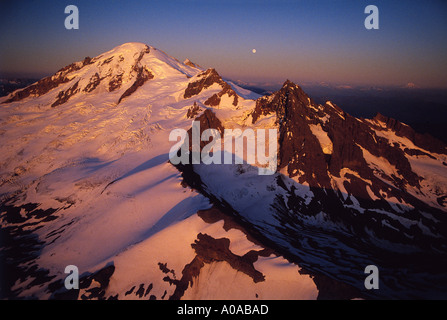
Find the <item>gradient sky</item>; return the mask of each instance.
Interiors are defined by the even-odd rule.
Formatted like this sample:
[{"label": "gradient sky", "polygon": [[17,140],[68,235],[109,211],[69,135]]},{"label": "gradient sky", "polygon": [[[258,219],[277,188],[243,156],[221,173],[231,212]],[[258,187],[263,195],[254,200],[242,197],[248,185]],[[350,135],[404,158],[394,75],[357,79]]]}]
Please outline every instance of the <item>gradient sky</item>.
[{"label": "gradient sky", "polygon": [[[0,1],[0,75],[24,75],[43,76],[52,74],[62,67],[87,56],[93,57],[125,42],[142,42],[156,47],[181,60],[188,58],[204,67],[214,67],[223,76],[231,79],[257,82],[293,80],[297,83],[314,82],[357,85],[400,86],[413,83],[421,87],[447,87],[447,1],[438,0],[414,1],[339,0],[287,1],[227,1],[223,0],[145,1],[92,0],[86,1],[14,1]],[[78,5],[80,15],[80,30],[66,30],[64,7],[70,4]],[[380,30],[365,30],[365,8],[369,3],[379,7]],[[258,50],[254,55],[252,49]]]}]

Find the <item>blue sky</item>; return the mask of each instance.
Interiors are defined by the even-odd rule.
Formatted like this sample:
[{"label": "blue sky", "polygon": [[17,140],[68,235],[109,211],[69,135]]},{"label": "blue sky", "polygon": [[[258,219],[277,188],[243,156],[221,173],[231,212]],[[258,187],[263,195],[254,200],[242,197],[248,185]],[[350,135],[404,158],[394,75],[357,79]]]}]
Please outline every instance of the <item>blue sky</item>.
[{"label": "blue sky", "polygon": [[[214,67],[225,77],[255,82],[282,81],[289,79],[298,83],[309,82],[323,82],[335,84],[368,85],[404,85],[411,82],[422,87],[447,87],[447,1],[438,0],[418,1],[413,0],[397,1],[326,0],[302,1],[228,1],[200,0],[164,1],[94,1],[1,1],[0,6],[0,40],[2,47],[0,54],[0,74],[49,75],[71,62],[81,60],[86,56],[95,56],[125,42],[138,41],[154,46],[181,60],[188,58],[205,67]],[[70,4],[78,5],[80,15],[80,30],[65,30],[64,25],[65,16],[64,7]],[[369,4],[375,4],[379,9],[380,30],[365,30],[364,25],[365,15],[364,8]]]}]

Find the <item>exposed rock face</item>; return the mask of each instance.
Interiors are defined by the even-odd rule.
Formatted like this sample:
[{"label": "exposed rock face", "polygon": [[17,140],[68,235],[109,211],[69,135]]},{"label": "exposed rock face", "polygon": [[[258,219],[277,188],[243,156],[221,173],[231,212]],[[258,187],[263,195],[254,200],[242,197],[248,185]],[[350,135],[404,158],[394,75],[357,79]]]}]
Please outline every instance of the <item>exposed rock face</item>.
[{"label": "exposed rock face", "polygon": [[120,103],[124,98],[129,96],[133,93],[146,82],[146,81],[154,78],[153,74],[148,70],[144,67],[136,67],[137,71],[137,76],[135,81],[123,94],[119,99],[118,103]]},{"label": "exposed rock face", "polygon": [[[301,214],[312,216],[324,211],[331,220],[349,224],[360,233],[365,235],[365,226],[391,240],[405,242],[409,239],[399,231],[399,227],[389,215],[374,212],[370,212],[370,219],[359,219],[358,211],[351,209],[355,200],[362,209],[382,210],[399,214],[386,199],[394,198],[405,207],[416,208],[411,215],[406,213],[406,218],[414,222],[421,221],[434,232],[447,221],[443,216],[439,216],[442,212],[408,192],[408,187],[420,191],[423,178],[414,172],[407,156],[411,154],[426,156],[432,159],[437,159],[431,154],[418,149],[405,149],[380,134],[386,127],[380,126],[377,119],[369,120],[356,118],[344,112],[337,106],[329,102],[323,105],[315,104],[301,88],[290,81],[286,81],[280,90],[269,96],[259,98],[252,113],[253,124],[263,116],[274,113],[279,130],[278,168],[286,170],[288,176],[303,184],[308,184],[315,196],[311,202],[306,204],[294,191],[286,188],[290,194],[283,205]],[[200,121],[201,134],[205,129],[216,128],[221,134],[224,129],[220,121],[211,110],[207,109],[195,120]],[[408,126],[387,120],[400,133],[410,137],[416,137],[416,133]],[[370,156],[374,159],[385,159],[394,172],[370,164]],[[441,151],[446,148],[440,142],[425,136],[427,143]],[[419,238],[420,243],[431,242],[424,234],[419,232],[412,235],[413,239]],[[435,215],[437,223],[432,222],[422,214],[423,211]],[[381,231],[383,220],[395,230]],[[211,79],[214,73],[210,71],[207,77],[203,77],[202,87],[206,87],[207,79]],[[438,203],[444,203],[442,191],[438,196]],[[201,148],[208,142],[201,142]],[[189,135],[191,141],[191,129]]]},{"label": "exposed rock face", "polygon": [[[150,53],[150,48],[146,46],[145,50],[140,51],[138,58],[132,68],[133,71],[137,73],[136,79],[132,85],[122,94],[118,101],[119,104],[124,98],[129,96],[132,94],[148,80],[153,79],[154,76],[147,67],[141,65],[141,61],[144,55]],[[121,79],[122,78],[118,79],[119,83],[117,83],[118,87],[121,85]],[[112,83],[109,85],[112,86]],[[112,91],[111,86],[110,89]]]},{"label": "exposed rock face", "polygon": [[29,278],[28,286],[39,285],[51,281],[55,276],[50,274],[49,270],[39,267],[36,260],[39,256],[39,252],[47,245],[58,239],[64,228],[49,233],[45,239],[41,239],[34,233],[45,224],[58,219],[61,208],[57,208],[41,209],[39,203],[30,203],[19,206],[14,205],[3,202],[0,206],[0,218],[2,221],[2,228],[0,228],[0,237],[2,247],[0,253],[0,264],[2,272],[2,277],[0,277],[0,299],[8,298],[19,299],[22,288],[14,288],[14,284]]},{"label": "exposed rock face", "polygon": [[[373,123],[379,121],[386,123],[386,128],[392,130],[399,136],[404,136],[414,142],[418,141],[420,146],[424,145],[429,149],[445,153],[445,146],[439,141],[427,135],[422,136],[416,133],[409,127],[396,121],[379,115],[372,121],[361,120],[347,114],[338,107],[330,103],[323,105],[317,105],[304,93],[302,89],[291,82],[287,80],[283,86],[277,93],[258,99],[252,115],[254,124],[263,115],[276,113],[280,131],[279,143],[280,147],[278,156],[279,162],[279,168],[286,168],[290,177],[299,176],[298,181],[307,182],[310,186],[331,189],[332,185],[330,177],[340,177],[343,169],[348,169],[357,173],[364,181],[349,190],[355,195],[368,198],[366,190],[365,180],[372,181],[372,191],[380,197],[380,190],[388,192],[389,188],[386,184],[375,176],[374,172],[365,159],[365,151],[376,157],[386,159],[392,165],[396,167],[399,176],[390,176],[384,173],[381,177],[395,185],[396,189],[405,192],[404,184],[417,187],[421,179],[412,169],[404,151],[396,144],[390,144],[387,139],[377,134],[375,130],[386,130]],[[324,135],[331,146],[331,151],[324,150],[320,138]],[[311,127],[318,129],[319,133],[315,135]],[[412,153],[426,154],[420,150]],[[356,176],[351,175],[352,180],[357,180]]]},{"label": "exposed rock face", "polygon": [[408,125],[404,124],[397,120],[383,115],[379,113],[372,120],[380,122],[385,124],[386,128],[380,127],[381,126],[375,127],[379,130],[383,130],[388,129],[393,131],[399,136],[407,138],[415,144],[415,145],[428,151],[443,154],[447,154],[447,149],[444,143],[428,134],[421,134],[417,132]]},{"label": "exposed rock face", "polygon": [[87,65],[92,64],[92,58],[86,57],[82,62],[78,63],[73,63],[61,69],[53,76],[44,78],[33,84],[21,90],[14,92],[11,97],[3,103],[7,103],[21,100],[30,96],[37,97],[45,94],[51,90],[57,87],[62,84],[67,82],[71,80],[66,76],[71,72],[76,71]]},{"label": "exposed rock face", "polygon": [[40,80],[34,84],[25,88],[25,89],[14,92],[10,98],[5,101],[5,103],[9,103],[14,101],[18,101],[26,98],[30,96],[40,96],[48,92],[52,89],[63,83],[70,81],[62,72],[53,76],[44,78]]},{"label": "exposed rock face", "polygon": [[194,118],[203,110],[196,104],[198,103],[194,102],[193,106],[190,107],[187,112],[186,117],[190,119]]},{"label": "exposed rock face", "polygon": [[233,97],[233,105],[237,107],[238,100],[238,96],[228,83],[225,82],[220,76],[215,69],[210,68],[198,75],[197,74],[198,80],[189,83],[186,89],[184,94],[184,98],[187,99],[193,96],[198,95],[201,91],[206,89],[210,87],[214,84],[221,85],[222,89],[219,93],[215,94],[205,101],[205,105],[212,106],[216,106],[220,104],[221,98],[224,94],[228,94],[231,97]]},{"label": "exposed rock face", "polygon": [[97,60],[87,57],[80,63],[73,63],[59,70],[57,73],[62,72],[69,73],[79,70],[85,66],[91,64]]},{"label": "exposed rock face", "polygon": [[110,63],[112,60],[113,62],[114,57],[112,57],[114,56],[110,57],[104,60],[101,64],[101,66],[103,66]]},{"label": "exposed rock face", "polygon": [[68,101],[70,97],[80,91],[78,87],[78,85],[79,81],[73,85],[73,86],[68,89],[64,91],[60,91],[57,97],[57,100],[50,106],[55,107]]},{"label": "exposed rock face", "polygon": [[187,88],[186,89],[184,94],[184,98],[187,99],[193,96],[198,94],[203,90],[211,86],[215,83],[219,83],[221,79],[215,69],[208,69],[198,75],[197,76],[198,80],[189,83]]},{"label": "exposed rock face", "polygon": [[[221,135],[223,134],[224,130],[224,128],[221,122],[217,117],[214,112],[207,108],[204,112],[195,118],[195,121],[198,121],[200,125],[200,138],[202,134],[206,129],[217,129]],[[192,138],[192,128],[188,130],[189,144],[189,148],[191,151],[193,141]],[[206,145],[210,142],[206,141],[202,141],[201,139],[200,144],[200,150]]]},{"label": "exposed rock face", "polygon": [[[361,242],[369,243],[381,239],[393,246],[404,245],[411,252],[426,252],[425,261],[436,261],[438,252],[446,252],[446,241],[447,219],[445,213],[445,209],[446,187],[440,181],[437,188],[426,189],[431,182],[411,163],[421,157],[441,164],[446,147],[443,143],[427,135],[421,136],[409,127],[394,120],[380,116],[370,120],[356,118],[344,112],[337,106],[329,102],[322,105],[314,103],[301,88],[287,80],[280,90],[269,96],[259,98],[252,113],[254,125],[264,116],[274,114],[279,130],[278,168],[286,174],[278,177],[276,186],[286,191],[286,196],[278,191],[273,208],[283,234],[288,234],[295,249],[305,245],[307,240],[300,240],[302,229],[307,230],[306,219],[312,219],[311,228],[317,220],[324,225],[329,224],[346,231],[350,235],[341,242],[347,244],[355,240],[346,239],[353,236]],[[308,186],[313,198],[306,200],[295,186],[286,181],[289,177],[301,184]],[[399,259],[379,250],[375,254],[377,259],[399,264]],[[202,177],[205,189],[209,188],[206,177]],[[408,140],[416,146],[409,148]],[[231,185],[235,182],[229,179],[227,183]]]},{"label": "exposed rock face", "polygon": [[96,73],[90,78],[90,81],[86,87],[85,87],[83,91],[86,92],[91,92],[96,89],[96,87],[100,84],[101,80],[99,75],[100,74]]},{"label": "exposed rock face", "polygon": [[181,298],[188,287],[194,283],[194,279],[198,277],[201,269],[207,264],[224,261],[228,263],[233,268],[251,277],[254,283],[260,282],[265,280],[264,275],[253,266],[253,263],[257,261],[258,256],[266,256],[270,253],[268,249],[263,249],[258,251],[252,250],[247,253],[243,256],[239,256],[230,251],[230,240],[227,238],[216,239],[206,234],[199,233],[197,236],[197,240],[190,246],[195,250],[196,254],[195,258],[190,263],[186,265],[182,272],[182,278],[179,280],[171,280],[176,285],[176,289],[170,299],[171,300],[177,300]]},{"label": "exposed rock face", "polygon": [[306,181],[311,185],[326,188],[330,188],[330,180],[327,173],[327,158],[324,153],[316,136],[312,134],[309,124],[317,124],[315,112],[315,111],[308,106],[314,104],[301,88],[289,81],[286,81],[281,89],[277,92],[270,96],[262,97],[257,100],[255,109],[252,114],[253,119],[253,123],[262,115],[266,115],[272,113],[276,113],[277,119],[279,126],[279,152],[278,150],[279,169],[286,168],[290,177],[296,176],[300,172],[305,173],[300,177],[300,181]]},{"label": "exposed rock face", "polygon": [[186,59],[183,63],[188,66],[196,68],[200,68],[201,67],[188,59]]},{"label": "exposed rock face", "polygon": [[220,104],[222,96],[226,94],[228,94],[229,97],[233,97],[233,102],[231,103],[235,106],[237,106],[238,102],[238,96],[228,83],[224,82],[222,85],[223,89],[219,93],[215,94],[205,101],[205,105],[212,106],[217,106]]},{"label": "exposed rock face", "polygon": [[217,117],[213,111],[209,109],[206,109],[200,116],[196,117],[195,121],[199,121],[200,125],[200,134],[205,130],[210,128],[220,130],[218,131],[223,134],[224,128],[221,122]]},{"label": "exposed rock face", "polygon": [[123,74],[119,74],[115,76],[110,80],[108,88],[109,92],[112,92],[120,88],[122,83]]}]

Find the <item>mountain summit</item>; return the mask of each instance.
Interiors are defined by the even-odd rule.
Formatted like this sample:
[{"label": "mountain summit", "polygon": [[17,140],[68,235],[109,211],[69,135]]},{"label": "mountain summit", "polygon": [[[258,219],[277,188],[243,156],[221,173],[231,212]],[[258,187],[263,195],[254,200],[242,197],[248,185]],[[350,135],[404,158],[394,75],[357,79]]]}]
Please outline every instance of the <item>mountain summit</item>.
[{"label": "mountain summit", "polygon": [[181,74],[187,77],[194,75],[199,70],[197,67],[183,64],[155,48],[139,43],[126,43],[94,58],[87,57],[81,62],[77,62],[63,68],[51,77],[45,78],[22,90],[15,91],[6,99],[5,103],[19,101],[29,97],[36,98],[51,92],[55,95],[52,107],[65,103],[74,96],[78,97],[83,94],[96,93],[113,93],[118,94],[117,103],[134,92],[147,81],[155,78],[159,79]]},{"label": "mountain summit", "polygon": [[[317,104],[296,84],[287,80],[281,89],[267,96],[260,96],[222,78],[214,68],[204,69],[187,60],[183,63],[156,48],[139,43],[126,43],[96,57],[70,64],[52,75],[0,99],[0,132],[3,142],[0,148],[1,237],[0,262],[5,273],[1,285],[0,298],[79,299],[250,299],[381,298],[446,297],[447,209],[447,149],[445,144],[427,135],[421,135],[405,124],[379,114],[373,119],[354,118],[332,102]],[[276,129],[278,133],[278,171],[268,176],[258,176],[256,166],[248,164],[183,164],[175,166],[169,162],[170,149],[177,141],[172,141],[171,133],[177,129],[189,131],[193,120],[200,122],[200,130],[215,129],[222,133],[227,129]],[[380,291],[367,291],[364,286],[364,268],[375,264],[381,272]],[[81,276],[78,291],[64,288],[65,266],[76,265]]]}]

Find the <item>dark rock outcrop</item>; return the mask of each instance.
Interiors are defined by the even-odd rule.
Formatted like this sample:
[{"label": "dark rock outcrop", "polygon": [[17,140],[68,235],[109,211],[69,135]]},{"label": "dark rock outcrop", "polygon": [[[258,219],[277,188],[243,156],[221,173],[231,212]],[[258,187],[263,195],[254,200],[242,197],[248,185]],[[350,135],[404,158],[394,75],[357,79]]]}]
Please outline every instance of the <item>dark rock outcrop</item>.
[{"label": "dark rock outcrop", "polygon": [[89,83],[87,85],[83,90],[85,92],[91,92],[99,85],[101,81],[100,77],[98,73],[95,73],[90,79]]},{"label": "dark rock outcrop", "polygon": [[51,107],[55,107],[64,103],[68,101],[72,95],[73,95],[80,91],[80,90],[78,87],[79,80],[73,86],[66,90],[62,91],[60,91],[57,97],[55,102],[51,105]]},{"label": "dark rock outcrop", "polygon": [[187,99],[193,96],[198,94],[203,90],[211,86],[215,83],[219,83],[221,80],[221,78],[215,69],[207,69],[207,70],[201,73],[197,76],[198,80],[189,83],[186,89],[184,94],[184,98]]},{"label": "dark rock outcrop", "polygon": [[34,97],[38,97],[45,94],[51,90],[57,87],[61,84],[68,82],[71,80],[68,76],[69,73],[76,71],[87,65],[93,63],[93,59],[87,56],[82,62],[78,63],[73,63],[61,69],[52,76],[44,78],[29,86],[21,90],[14,92],[10,98],[4,101],[4,103],[8,103],[21,100],[31,96]]},{"label": "dark rock outcrop", "polygon": [[190,107],[187,112],[186,117],[186,118],[191,119],[195,118],[202,110],[197,104],[198,103],[194,102],[193,106]]},{"label": "dark rock outcrop", "polygon": [[[311,186],[331,189],[330,176],[339,177],[342,169],[346,168],[358,173],[361,179],[373,181],[372,191],[380,196],[380,190],[389,190],[385,183],[376,177],[374,170],[366,163],[364,151],[378,158],[384,158],[397,169],[398,176],[388,176],[384,171],[380,173],[382,178],[394,184],[398,190],[405,192],[405,185],[413,186],[418,188],[421,179],[412,169],[406,155],[416,151],[404,150],[397,144],[391,144],[387,139],[376,134],[375,130],[384,130],[379,125],[375,126],[372,122],[356,118],[344,112],[336,105],[329,103],[318,105],[311,100],[300,87],[287,80],[280,90],[269,96],[259,98],[256,102],[256,106],[252,113],[253,124],[262,116],[275,113],[279,130],[279,150],[278,155],[279,169],[286,168],[290,178],[299,175],[299,182],[307,182]],[[411,128],[395,120],[379,115],[373,120],[384,122],[387,128],[394,131],[396,135],[406,137],[422,148],[445,154],[446,146],[441,142],[428,135],[420,135]],[[319,141],[310,128],[311,125],[321,126],[322,131],[327,135],[332,145],[332,151],[324,153]],[[361,187],[357,185],[352,190],[354,194],[362,196],[366,195],[365,184]],[[418,150],[417,154],[427,154]],[[351,180],[358,179],[353,175]]]},{"label": "dark rock outcrop", "polygon": [[135,67],[135,68],[137,72],[137,76],[135,81],[121,96],[118,101],[119,104],[124,98],[129,96],[133,93],[147,81],[154,78],[153,74],[148,70],[144,67]]},{"label": "dark rock outcrop", "polygon": [[277,122],[279,126],[278,153],[278,169],[287,168],[288,175],[292,177],[298,175],[301,171],[300,181],[306,181],[313,186],[318,186],[326,188],[330,188],[330,181],[327,169],[327,158],[324,154],[319,142],[310,129],[309,124],[317,124],[315,112],[309,106],[314,103],[304,92],[300,87],[287,80],[279,91],[270,96],[261,97],[256,101],[256,105],[252,115],[254,124],[261,115],[266,115],[272,113],[276,113]]},{"label": "dark rock outcrop", "polygon": [[186,59],[183,63],[188,66],[196,68],[201,68],[200,66],[193,62],[188,59]]},{"label": "dark rock outcrop", "polygon": [[[221,122],[217,117],[214,112],[209,109],[207,109],[201,114],[195,118],[195,121],[198,121],[200,125],[200,138],[202,134],[206,129],[214,129],[218,130],[221,135],[224,133],[224,128]],[[192,128],[188,130],[189,144],[189,148],[191,151],[193,139],[192,138]],[[200,150],[206,145],[209,143],[206,141],[202,141],[201,139],[200,144]]]},{"label": "dark rock outcrop", "polygon": [[109,84],[108,88],[109,92],[112,92],[120,88],[122,83],[123,74],[118,74],[113,77],[112,78],[109,82]]},{"label": "dark rock outcrop", "polygon": [[220,92],[212,96],[205,101],[205,105],[212,106],[216,106],[220,104],[221,98],[224,94],[228,94],[231,97],[233,97],[233,105],[237,107],[238,100],[238,96],[228,83],[223,80],[217,72],[216,70],[211,68],[201,73],[197,76],[199,79],[193,82],[190,82],[187,87],[184,94],[184,98],[187,99],[193,96],[198,95],[201,91],[206,89],[214,84],[218,84],[223,88]]},{"label": "dark rock outcrop", "polygon": [[252,250],[241,256],[235,254],[229,249],[230,241],[228,238],[224,238],[216,239],[206,234],[198,233],[196,241],[191,245],[197,254],[192,261],[186,265],[182,272],[182,278],[179,280],[172,280],[172,283],[176,285],[176,288],[169,300],[177,300],[181,298],[189,286],[193,286],[194,282],[194,279],[198,278],[201,270],[205,265],[215,262],[227,262],[232,268],[245,274],[252,278],[254,283],[265,281],[265,276],[254,267],[253,263],[256,262],[259,256],[268,256],[271,251],[264,249],[258,251]]},{"label": "dark rock outcrop", "polygon": [[[431,159],[437,159],[433,154],[429,154],[430,150],[435,150],[440,153],[445,149],[445,145],[427,135],[423,137],[409,127],[394,120],[380,116],[372,120],[358,119],[344,112],[337,106],[329,102],[323,105],[316,104],[296,85],[287,80],[280,90],[269,96],[259,98],[252,114],[254,124],[264,115],[275,114],[279,132],[278,169],[286,168],[289,177],[296,177],[299,183],[307,183],[314,196],[310,202],[306,202],[292,189],[289,194],[286,199],[278,198],[277,208],[281,222],[286,225],[297,225],[300,216],[314,216],[322,212],[332,222],[349,227],[352,233],[363,239],[369,239],[371,230],[379,238],[395,243],[408,244],[417,248],[445,250],[445,238],[426,234],[421,230],[425,228],[435,235],[440,235],[446,227],[447,221],[442,211],[416,197],[409,189],[421,191],[421,178],[413,169],[408,158],[409,154],[424,156]],[[412,141],[418,141],[421,148],[426,151],[402,148],[400,144],[388,139],[379,133],[384,130],[390,130],[399,137],[406,137]],[[332,150],[324,152],[320,140],[322,135],[326,135],[332,146]],[[312,125],[322,129],[316,134],[311,129]],[[342,186],[335,184],[334,179],[342,179]],[[383,166],[371,165],[371,161],[379,161]],[[404,217],[408,224],[399,222],[398,217]],[[385,128],[377,122],[385,123]]]}]

